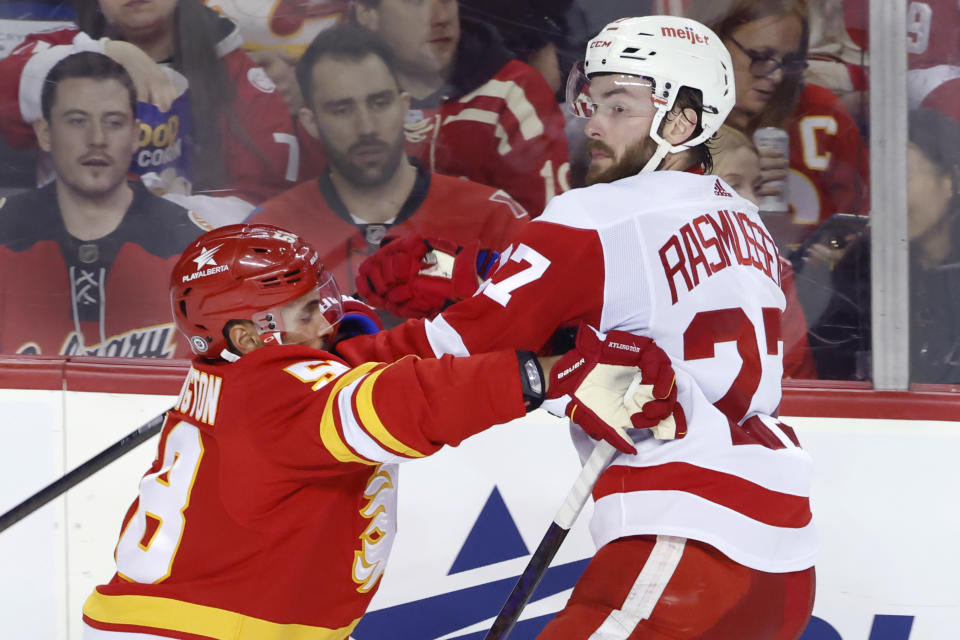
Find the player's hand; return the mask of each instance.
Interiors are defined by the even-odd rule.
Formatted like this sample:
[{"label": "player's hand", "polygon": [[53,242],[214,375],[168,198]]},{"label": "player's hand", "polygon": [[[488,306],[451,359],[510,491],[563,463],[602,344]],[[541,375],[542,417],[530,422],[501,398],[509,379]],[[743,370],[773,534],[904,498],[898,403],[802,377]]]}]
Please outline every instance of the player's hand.
[{"label": "player's hand", "polygon": [[153,103],[162,111],[168,111],[178,95],[177,90],[169,77],[162,67],[140,48],[128,42],[117,40],[109,40],[106,44],[104,50],[106,55],[123,66],[132,78],[137,92],[137,101]]},{"label": "player's hand", "polygon": [[328,350],[335,352],[338,342],[360,335],[375,334],[383,329],[381,321],[374,308],[349,296],[343,295],[341,301],[343,312],[341,319],[334,327],[334,331],[328,342]]},{"label": "player's hand", "polygon": [[578,333],[575,348],[566,354],[552,367],[547,397],[551,399],[570,396],[563,413],[593,438],[605,440],[624,453],[635,454],[636,449],[627,431],[631,428],[651,428],[656,438],[667,439],[679,438],[686,434],[686,422],[681,408],[676,401],[675,375],[668,356],[650,338],[613,330],[601,339],[592,328],[583,325]]},{"label": "player's hand", "polygon": [[481,278],[485,278],[499,256],[496,252],[481,250],[476,242],[462,246],[440,239],[427,239],[417,235],[385,240],[379,251],[365,260],[358,269],[356,287],[361,296],[376,307],[383,308],[396,316],[417,318],[432,317],[454,302],[469,297],[475,292]]}]

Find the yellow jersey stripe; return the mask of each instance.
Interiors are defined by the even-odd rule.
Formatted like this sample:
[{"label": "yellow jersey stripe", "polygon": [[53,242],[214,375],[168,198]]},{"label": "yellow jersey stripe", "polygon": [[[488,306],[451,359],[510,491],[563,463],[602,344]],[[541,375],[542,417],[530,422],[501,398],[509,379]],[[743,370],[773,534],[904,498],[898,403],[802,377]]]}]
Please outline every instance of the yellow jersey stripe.
[{"label": "yellow jersey stripe", "polygon": [[321,417],[320,432],[321,438],[324,445],[336,459],[342,462],[357,462],[370,465],[377,465],[381,463],[360,457],[353,453],[340,436],[334,419],[333,412],[337,402],[337,394],[343,388],[359,378],[378,365],[379,363],[372,362],[360,365],[337,378],[329,395]]},{"label": "yellow jersey stripe", "polygon": [[377,379],[386,369],[386,367],[368,376],[360,385],[355,396],[357,413],[364,428],[373,438],[393,450],[405,456],[413,458],[425,457],[424,454],[406,445],[391,434],[382,423],[373,404],[372,397],[373,388]]},{"label": "yellow jersey stripe", "polygon": [[345,627],[334,629],[296,624],[280,624],[222,609],[160,597],[136,595],[105,595],[95,589],[85,603],[82,611],[88,618],[105,624],[132,625],[206,636],[220,640],[346,640],[360,621],[360,617]]}]

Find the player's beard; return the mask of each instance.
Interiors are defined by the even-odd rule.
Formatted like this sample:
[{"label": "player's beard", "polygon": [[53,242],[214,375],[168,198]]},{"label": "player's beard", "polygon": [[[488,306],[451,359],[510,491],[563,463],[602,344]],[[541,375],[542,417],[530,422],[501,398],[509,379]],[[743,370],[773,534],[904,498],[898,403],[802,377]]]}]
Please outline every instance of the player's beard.
[{"label": "player's beard", "polygon": [[[385,184],[394,176],[400,165],[404,155],[404,136],[401,129],[396,139],[389,143],[384,142],[378,138],[362,139],[345,151],[341,151],[325,141],[325,145],[330,164],[335,170],[349,182],[359,187],[376,187]],[[382,162],[373,166],[361,164],[351,160],[351,152],[359,145],[383,145],[386,152]]]},{"label": "player's beard", "polygon": [[[584,179],[587,185],[602,183],[609,183],[638,174],[657,150],[657,143],[646,136],[643,140],[627,148],[622,157],[606,168],[600,168],[591,163]],[[613,157],[614,151],[600,141],[590,140],[587,145],[588,152],[594,149],[601,150]]]}]

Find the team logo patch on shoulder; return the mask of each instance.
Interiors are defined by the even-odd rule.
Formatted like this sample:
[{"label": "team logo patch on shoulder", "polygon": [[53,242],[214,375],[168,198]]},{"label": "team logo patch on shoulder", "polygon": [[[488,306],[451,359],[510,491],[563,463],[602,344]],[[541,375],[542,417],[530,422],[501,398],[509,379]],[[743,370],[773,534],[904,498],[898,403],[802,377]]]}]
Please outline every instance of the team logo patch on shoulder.
[{"label": "team logo patch on shoulder", "polygon": [[722,185],[719,180],[716,180],[714,188],[714,194],[718,196],[732,197],[732,194],[725,189]]},{"label": "team logo patch on shoulder", "polygon": [[276,90],[276,86],[266,73],[262,67],[251,67],[247,73],[247,78],[251,85],[264,93],[272,93]]}]

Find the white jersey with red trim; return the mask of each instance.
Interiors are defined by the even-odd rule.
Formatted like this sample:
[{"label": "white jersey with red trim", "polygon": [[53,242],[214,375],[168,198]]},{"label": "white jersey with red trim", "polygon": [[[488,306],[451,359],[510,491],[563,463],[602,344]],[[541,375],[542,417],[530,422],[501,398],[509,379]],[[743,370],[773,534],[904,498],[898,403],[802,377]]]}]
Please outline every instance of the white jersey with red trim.
[{"label": "white jersey with red trim", "polygon": [[[557,327],[583,321],[604,331],[623,330],[652,337],[668,353],[677,371],[678,398],[688,418],[688,435],[680,441],[658,441],[638,431],[638,455],[619,454],[594,488],[595,508],[591,528],[597,547],[620,537],[644,534],[674,535],[705,541],[744,565],[768,572],[787,572],[812,567],[818,546],[809,506],[812,463],[791,429],[774,418],[780,403],[783,350],[780,318],[785,307],[776,245],[751,204],[716,177],[676,172],[653,172],[569,192],[553,199],[542,216],[523,227],[495,273],[472,298],[452,306],[432,321],[409,322],[390,331],[346,342],[339,349],[350,358],[390,359],[409,352],[464,355],[507,346],[539,349]],[[594,444],[577,428],[574,439],[582,453]]]}]

